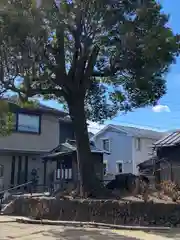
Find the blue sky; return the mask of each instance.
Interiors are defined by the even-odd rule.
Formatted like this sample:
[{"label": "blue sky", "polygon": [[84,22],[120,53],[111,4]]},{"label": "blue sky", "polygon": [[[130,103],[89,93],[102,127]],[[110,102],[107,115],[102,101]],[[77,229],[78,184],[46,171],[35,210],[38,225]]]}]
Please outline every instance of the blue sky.
[{"label": "blue sky", "polygon": [[[151,128],[155,128],[164,130],[175,129],[180,128],[180,57],[176,64],[171,66],[169,74],[167,76],[167,94],[161,99],[159,103],[160,105],[154,109],[150,108],[139,109],[133,112],[118,116],[110,122],[114,124],[133,125],[137,125],[146,127]],[[180,33],[180,11],[179,13],[180,5],[180,0],[161,0],[162,6],[163,4],[163,9],[166,13],[170,14],[170,19],[169,24],[175,33]],[[54,107],[59,107],[59,105],[50,100],[47,104]],[[94,124],[90,130],[96,132],[98,127]],[[106,123],[110,123],[108,120]]]}]

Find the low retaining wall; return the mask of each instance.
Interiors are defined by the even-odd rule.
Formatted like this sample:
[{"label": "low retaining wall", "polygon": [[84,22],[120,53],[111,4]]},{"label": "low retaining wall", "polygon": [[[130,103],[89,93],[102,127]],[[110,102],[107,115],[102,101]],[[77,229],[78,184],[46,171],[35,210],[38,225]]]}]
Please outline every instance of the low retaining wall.
[{"label": "low retaining wall", "polygon": [[52,198],[19,198],[13,201],[10,206],[5,210],[5,214],[21,216],[30,216],[38,219],[42,218],[51,220],[72,221],[95,222],[106,223],[110,224],[123,225],[133,225],[154,226],[152,225],[161,226],[180,226],[180,205],[176,204],[153,203],[135,202],[125,202],[114,200],[104,200],[106,201],[98,200],[64,200]]}]

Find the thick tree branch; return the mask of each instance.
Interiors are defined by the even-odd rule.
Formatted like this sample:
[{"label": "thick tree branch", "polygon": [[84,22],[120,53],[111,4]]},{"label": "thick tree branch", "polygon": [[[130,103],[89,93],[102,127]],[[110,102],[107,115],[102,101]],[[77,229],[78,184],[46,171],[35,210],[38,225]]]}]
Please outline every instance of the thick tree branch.
[{"label": "thick tree branch", "polygon": [[57,43],[58,47],[57,45],[56,56],[56,62],[58,65],[58,76],[60,76],[64,79],[66,78],[66,74],[65,57],[64,40],[64,28],[63,23],[61,24],[60,25],[58,29],[56,29],[57,31],[56,36],[57,34]]},{"label": "thick tree branch", "polygon": [[88,88],[89,88],[90,83],[89,83],[90,81],[89,80],[92,75],[94,67],[96,63],[98,54],[99,54],[99,50],[100,50],[98,46],[96,45],[93,49],[88,61],[84,76],[84,85],[85,89]]},{"label": "thick tree branch", "polygon": [[74,50],[73,58],[71,66],[69,73],[69,78],[73,80],[76,74],[77,67],[77,63],[80,52],[81,46],[81,40],[80,42],[82,31],[82,15],[81,10],[80,12],[78,8],[78,14],[75,16],[77,16],[75,21],[76,29],[76,30],[71,29],[73,30],[71,32],[74,38],[75,43],[74,44],[75,52]]},{"label": "thick tree branch", "polygon": [[24,89],[20,89],[15,87],[15,86],[11,84],[7,84],[7,82],[5,86],[6,91],[9,90],[19,94],[19,97],[22,98],[24,97],[21,95],[24,95],[28,97],[32,97],[36,95],[42,95],[53,94],[58,97],[65,96],[66,94],[66,92],[62,89],[59,88],[59,89],[53,87],[47,88],[44,89],[39,87],[37,88]]}]

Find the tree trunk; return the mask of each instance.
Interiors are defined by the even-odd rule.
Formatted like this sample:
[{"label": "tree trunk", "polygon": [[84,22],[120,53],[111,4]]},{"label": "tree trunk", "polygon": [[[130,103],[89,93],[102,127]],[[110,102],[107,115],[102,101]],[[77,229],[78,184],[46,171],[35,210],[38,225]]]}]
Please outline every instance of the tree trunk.
[{"label": "tree trunk", "polygon": [[90,148],[89,141],[87,126],[85,113],[84,104],[84,100],[77,97],[77,99],[69,104],[69,110],[74,129],[77,148],[77,154],[78,168],[80,175],[80,190],[81,196],[85,197],[86,196],[90,194],[90,191],[92,186],[91,179],[95,177],[94,167],[93,165],[91,152]]},{"label": "tree trunk", "polygon": [[73,99],[74,101],[68,103],[69,110],[71,119],[73,124],[75,134],[77,149],[77,154],[78,168],[80,175],[80,189],[81,197],[98,197],[96,196],[103,192],[99,191],[101,186],[101,189],[105,189],[102,184],[98,179],[95,172],[93,161],[93,157],[90,148],[88,132],[87,126],[86,119],[84,104],[84,99],[77,95],[76,99]]}]

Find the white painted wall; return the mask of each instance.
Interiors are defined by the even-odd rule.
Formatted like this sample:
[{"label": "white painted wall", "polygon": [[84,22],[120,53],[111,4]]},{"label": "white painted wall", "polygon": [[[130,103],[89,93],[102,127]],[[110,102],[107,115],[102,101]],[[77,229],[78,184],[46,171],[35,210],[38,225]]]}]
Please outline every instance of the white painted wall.
[{"label": "white painted wall", "polygon": [[152,156],[150,155],[152,152],[152,146],[155,142],[160,139],[141,138],[140,137],[141,146],[140,150],[137,150],[136,145],[136,139],[137,138],[133,137],[133,143],[132,141],[133,147],[132,145],[133,152],[132,150],[133,156],[133,173],[137,175],[138,175],[138,169],[137,165],[149,159]]},{"label": "white painted wall", "polygon": [[107,162],[107,175],[108,173],[107,179],[112,179],[117,173],[116,162],[121,161],[123,164],[123,172],[126,173],[132,172],[132,137],[123,132],[117,131],[111,128],[109,128],[101,134],[99,134],[95,140],[95,144],[97,148],[103,150],[102,145],[102,139],[109,139],[110,141],[110,153],[108,154],[104,154],[104,162]]}]

